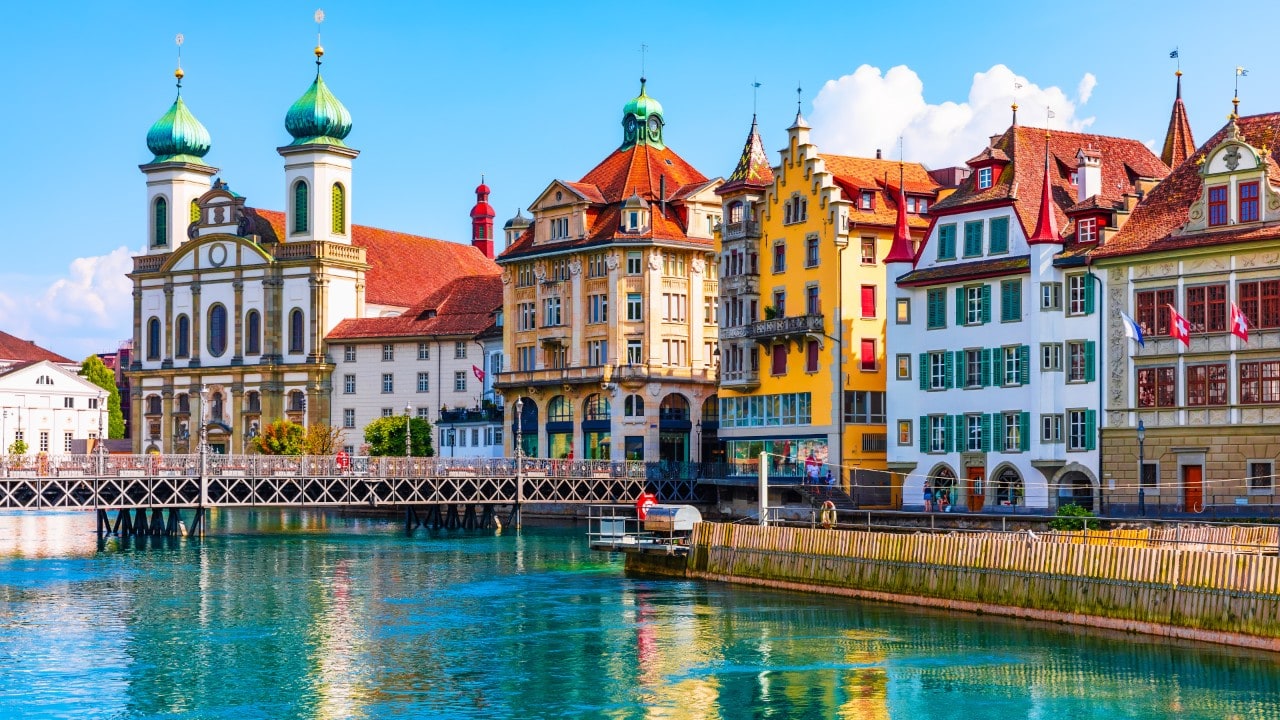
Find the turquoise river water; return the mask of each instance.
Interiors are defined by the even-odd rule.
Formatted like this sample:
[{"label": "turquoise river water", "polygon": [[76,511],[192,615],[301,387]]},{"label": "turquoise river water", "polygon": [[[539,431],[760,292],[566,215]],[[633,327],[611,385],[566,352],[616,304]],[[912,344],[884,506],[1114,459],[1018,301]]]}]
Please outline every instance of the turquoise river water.
[{"label": "turquoise river water", "polygon": [[200,542],[166,539],[116,541],[99,550],[90,514],[0,514],[0,717],[155,718],[851,718],[912,720],[1006,718],[1280,718],[1280,657],[1089,630],[697,582],[626,578],[619,559],[590,552],[580,529],[405,536],[399,523],[316,513],[235,511],[214,514],[209,535]]}]

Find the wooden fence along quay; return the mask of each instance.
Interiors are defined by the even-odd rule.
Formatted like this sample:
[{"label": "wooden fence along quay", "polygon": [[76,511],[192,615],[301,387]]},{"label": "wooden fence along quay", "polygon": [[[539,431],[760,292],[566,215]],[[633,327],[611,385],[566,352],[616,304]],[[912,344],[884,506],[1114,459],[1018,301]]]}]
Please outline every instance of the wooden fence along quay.
[{"label": "wooden fence along quay", "polygon": [[[493,458],[440,458],[229,455],[71,455],[48,458],[0,458],[0,510],[80,509],[97,511],[99,534],[177,535],[183,510],[192,510],[190,533],[199,531],[206,508],[383,506],[405,508],[407,529],[426,524],[448,527],[485,526],[493,518],[493,506],[511,506],[516,522],[520,505],[584,505],[604,502],[631,503],[650,485],[674,498],[688,499],[693,490],[693,482],[657,477],[647,463]],[[117,511],[114,521],[107,511]]]},{"label": "wooden fence along quay", "polygon": [[1128,537],[1100,532],[1034,535],[1030,533],[916,534],[702,523],[693,529],[686,558],[628,554],[627,569],[747,584],[1084,625],[1280,651],[1280,557],[1276,553],[1276,528],[1210,528],[1208,532],[1185,528],[1188,538]]}]

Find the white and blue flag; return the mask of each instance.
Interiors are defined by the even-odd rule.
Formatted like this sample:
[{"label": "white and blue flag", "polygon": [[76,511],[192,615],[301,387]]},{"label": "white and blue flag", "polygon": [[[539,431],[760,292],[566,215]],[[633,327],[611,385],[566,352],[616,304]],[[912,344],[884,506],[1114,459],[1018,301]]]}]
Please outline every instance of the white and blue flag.
[{"label": "white and blue flag", "polygon": [[1138,323],[1131,317],[1123,312],[1119,312],[1120,316],[1123,322],[1125,336],[1137,342],[1140,346],[1145,347],[1144,338],[1142,330]]}]

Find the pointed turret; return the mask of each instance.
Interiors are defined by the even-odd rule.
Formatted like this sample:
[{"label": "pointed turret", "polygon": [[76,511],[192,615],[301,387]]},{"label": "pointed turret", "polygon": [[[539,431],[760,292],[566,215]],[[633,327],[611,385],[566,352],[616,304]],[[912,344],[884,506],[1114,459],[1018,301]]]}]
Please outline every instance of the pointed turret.
[{"label": "pointed turret", "polygon": [[909,230],[904,185],[901,166],[900,167],[900,178],[897,196],[897,212],[895,230],[890,250],[884,261],[886,265],[894,263],[913,263],[915,258],[912,241]]},{"label": "pointed turret", "polygon": [[1056,215],[1053,211],[1052,189],[1050,175],[1049,132],[1045,132],[1045,156],[1043,181],[1040,206],[1036,227],[1032,235],[1028,240],[1028,244],[1055,243],[1061,243],[1061,239],[1057,225]]},{"label": "pointed turret", "polygon": [[773,181],[773,172],[759,133],[756,116],[753,115],[752,123],[740,159],[724,185],[717,189],[717,193],[722,195],[726,192],[742,187],[761,189],[770,186]]},{"label": "pointed turret", "polygon": [[477,200],[470,213],[472,221],[472,245],[478,249],[489,259],[493,259],[495,254],[494,247],[493,227],[496,214],[489,202],[490,189],[485,183],[483,176],[481,182],[475,191]]},{"label": "pointed turret", "polygon": [[1171,168],[1177,167],[1195,152],[1196,148],[1186,109],[1181,96],[1181,70],[1177,71],[1176,96],[1173,105],[1169,124],[1160,159]]}]

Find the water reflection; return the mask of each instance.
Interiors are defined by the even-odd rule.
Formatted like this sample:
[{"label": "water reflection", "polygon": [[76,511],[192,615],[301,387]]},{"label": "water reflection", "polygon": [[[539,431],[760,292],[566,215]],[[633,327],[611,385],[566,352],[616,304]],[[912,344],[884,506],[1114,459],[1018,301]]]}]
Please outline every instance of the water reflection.
[{"label": "water reflection", "polygon": [[100,552],[90,514],[0,515],[0,716],[223,718],[266,717],[381,718],[420,715],[503,719],[529,716],[687,719],[753,717],[879,719],[1010,717],[1280,718],[1280,672],[1273,656],[1131,636],[699,583],[623,578],[618,560],[592,554],[575,531],[403,536],[399,523],[294,512],[214,513],[206,539],[112,538]]}]

